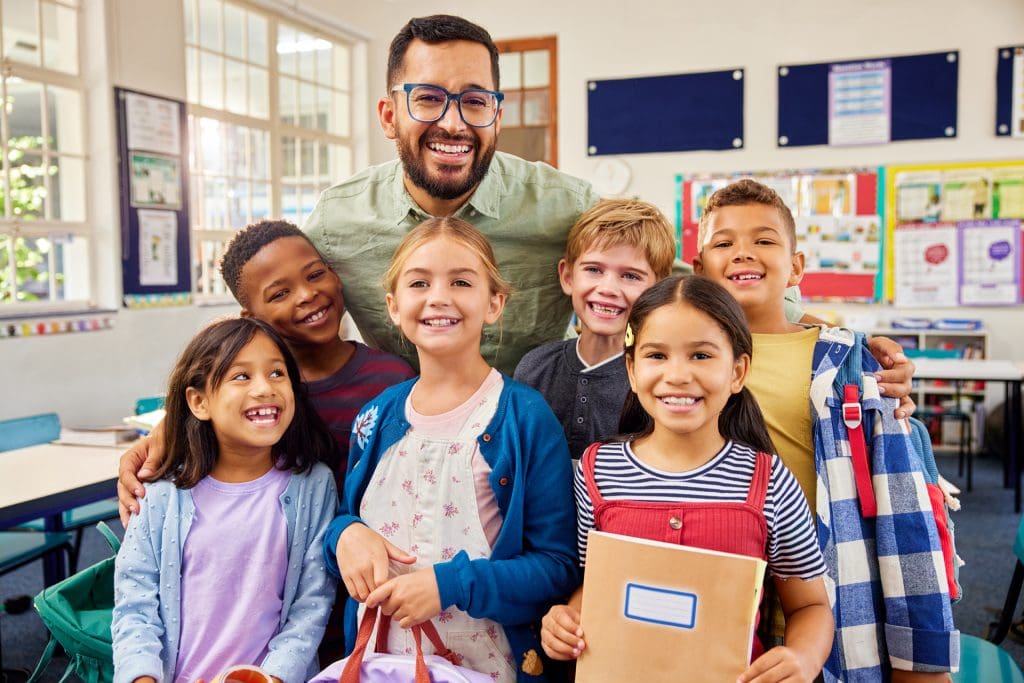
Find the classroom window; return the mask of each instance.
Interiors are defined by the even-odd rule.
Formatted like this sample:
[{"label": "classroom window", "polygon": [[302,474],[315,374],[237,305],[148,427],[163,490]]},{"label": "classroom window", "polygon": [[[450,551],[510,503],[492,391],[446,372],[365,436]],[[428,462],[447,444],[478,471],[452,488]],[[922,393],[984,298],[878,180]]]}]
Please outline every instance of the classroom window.
[{"label": "classroom window", "polygon": [[35,304],[47,307],[67,307],[72,301],[84,305],[90,297],[89,256],[88,242],[91,234],[86,203],[87,191],[84,83],[79,70],[80,4],[71,0],[1,0],[0,5],[0,109],[0,306],[5,313],[17,312],[13,304]]},{"label": "classroom window", "polygon": [[321,190],[352,173],[352,42],[245,4],[220,0],[184,0],[186,28],[185,36],[190,138],[190,191],[196,287],[198,297],[223,297],[227,292],[217,270],[226,242],[236,230],[260,218],[280,217],[301,225],[309,215]]},{"label": "classroom window", "polygon": [[500,88],[505,95],[498,148],[531,161],[541,160],[557,167],[557,37],[546,37],[501,41],[495,41],[499,51],[501,81]]}]

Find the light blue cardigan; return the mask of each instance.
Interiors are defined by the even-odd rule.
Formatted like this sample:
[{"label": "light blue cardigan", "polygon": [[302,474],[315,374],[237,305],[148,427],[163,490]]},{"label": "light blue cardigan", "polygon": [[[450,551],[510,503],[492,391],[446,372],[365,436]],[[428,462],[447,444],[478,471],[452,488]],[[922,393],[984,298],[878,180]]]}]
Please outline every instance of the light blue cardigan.
[{"label": "light blue cardigan", "polygon": [[[182,551],[192,523],[194,506],[190,489],[179,489],[164,479],[147,485],[147,493],[140,501],[140,512],[130,520],[116,563],[113,620],[114,683],[130,683],[140,676],[150,675],[162,683],[173,681],[180,632],[181,589],[180,572]],[[318,463],[307,475],[293,474],[279,501],[286,520],[289,552],[279,630],[269,644],[269,652],[260,666],[286,683],[308,681],[318,670],[316,653],[335,597],[335,583],[324,567],[322,544],[327,525],[333,517],[337,496],[333,475],[328,467]]]}]

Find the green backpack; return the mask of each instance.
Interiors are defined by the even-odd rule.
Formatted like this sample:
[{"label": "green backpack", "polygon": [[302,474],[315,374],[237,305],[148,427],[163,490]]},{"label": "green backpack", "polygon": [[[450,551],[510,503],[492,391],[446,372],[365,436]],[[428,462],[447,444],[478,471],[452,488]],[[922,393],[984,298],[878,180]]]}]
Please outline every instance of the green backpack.
[{"label": "green backpack", "polygon": [[49,664],[58,644],[64,649],[70,661],[62,677],[61,683],[73,673],[87,683],[111,683],[114,674],[111,627],[114,598],[114,582],[115,558],[121,543],[107,525],[101,522],[95,527],[106,539],[115,554],[45,589],[35,597],[34,606],[52,635],[28,683],[35,683]]}]

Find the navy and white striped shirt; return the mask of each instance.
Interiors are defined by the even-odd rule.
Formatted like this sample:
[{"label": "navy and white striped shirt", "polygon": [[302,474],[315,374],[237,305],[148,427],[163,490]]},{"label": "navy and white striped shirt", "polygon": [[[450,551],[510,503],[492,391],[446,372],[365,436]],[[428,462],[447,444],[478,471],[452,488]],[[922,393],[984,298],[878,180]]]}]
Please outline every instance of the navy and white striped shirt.
[{"label": "navy and white striped shirt", "polygon": [[[596,485],[604,499],[652,502],[745,502],[754,471],[756,452],[749,447],[729,441],[706,465],[683,473],[666,472],[649,467],[640,461],[627,443],[611,443],[600,446],[595,460],[594,475]],[[811,515],[804,496],[795,478],[777,456],[773,455],[770,475],[764,506],[767,534],[767,559],[769,573],[780,578],[814,578],[825,574],[825,566],[819,550]],[[575,474],[574,485],[577,508],[578,545],[581,562],[585,564],[588,532],[594,525],[594,509],[584,478],[581,460]]]}]

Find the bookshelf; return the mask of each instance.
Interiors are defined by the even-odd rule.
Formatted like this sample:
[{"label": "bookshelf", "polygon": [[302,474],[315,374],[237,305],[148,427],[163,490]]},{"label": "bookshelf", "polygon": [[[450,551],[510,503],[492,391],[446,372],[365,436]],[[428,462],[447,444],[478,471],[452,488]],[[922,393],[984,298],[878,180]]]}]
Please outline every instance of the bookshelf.
[{"label": "bookshelf", "polygon": [[[961,419],[943,419],[941,415],[966,416],[971,426],[971,450],[980,451],[983,432],[985,387],[985,382],[960,382],[933,380],[916,380],[912,397],[917,405],[917,415],[927,425],[932,436],[933,446],[945,450],[958,450],[960,439]],[[945,330],[928,328],[924,329],[876,329],[872,334],[890,337],[902,345],[908,357],[983,359],[988,357],[988,333],[984,330]]]}]

